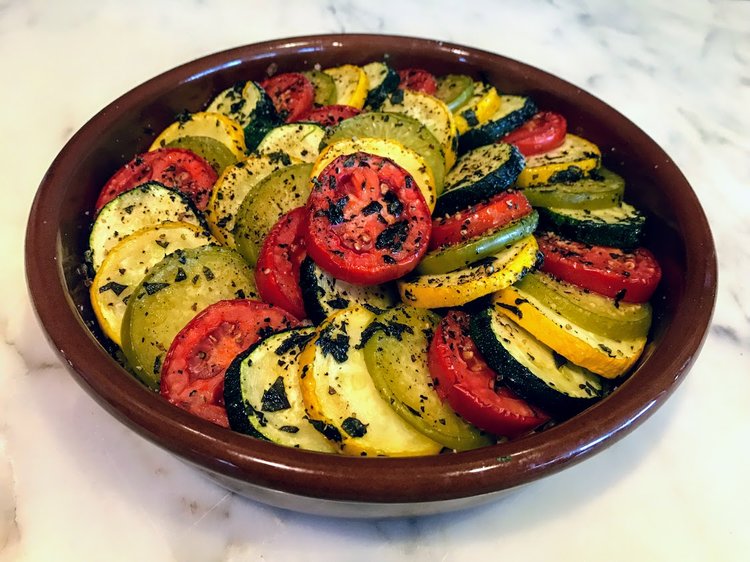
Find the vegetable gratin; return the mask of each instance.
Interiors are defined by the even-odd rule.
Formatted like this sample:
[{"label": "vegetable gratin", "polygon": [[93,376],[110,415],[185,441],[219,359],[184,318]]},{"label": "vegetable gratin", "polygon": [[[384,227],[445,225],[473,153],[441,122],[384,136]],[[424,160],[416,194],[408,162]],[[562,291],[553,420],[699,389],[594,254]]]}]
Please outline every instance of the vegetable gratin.
[{"label": "vegetable gratin", "polygon": [[90,299],[103,333],[121,349],[127,370],[175,406],[222,426],[285,446],[357,456],[411,456],[472,449],[542,431],[571,417],[613,392],[635,366],[646,344],[652,318],[650,302],[662,272],[653,254],[641,244],[647,217],[627,200],[626,179],[602,166],[600,147],[568,131],[565,116],[538,106],[528,95],[499,91],[494,84],[462,74],[436,76],[421,68],[394,68],[378,62],[250,77],[206,100],[201,111],[182,113],[155,138],[148,152],[135,155],[101,189],[89,240]]}]

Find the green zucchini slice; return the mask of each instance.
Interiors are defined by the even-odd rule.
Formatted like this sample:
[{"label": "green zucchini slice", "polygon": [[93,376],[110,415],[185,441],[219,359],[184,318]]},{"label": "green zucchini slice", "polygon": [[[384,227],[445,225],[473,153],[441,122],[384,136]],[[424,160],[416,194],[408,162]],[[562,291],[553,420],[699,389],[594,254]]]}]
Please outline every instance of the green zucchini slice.
[{"label": "green zucchini slice", "polygon": [[389,94],[398,87],[400,80],[398,73],[392,68],[384,62],[377,61],[365,64],[362,68],[368,78],[368,92],[365,104],[366,107],[373,110],[377,110]]},{"label": "green zucchini slice", "polygon": [[325,135],[325,129],[320,125],[313,123],[289,123],[271,129],[262,140],[256,149],[256,153],[268,155],[284,154],[293,160],[310,163],[314,162],[318,158],[321,141]]},{"label": "green zucchini slice", "polygon": [[500,107],[489,119],[487,123],[471,128],[458,138],[458,153],[462,154],[477,147],[497,142],[506,134],[520,126],[534,115],[537,111],[537,107],[533,100],[526,96],[500,95],[501,103]]},{"label": "green zucchini slice", "polygon": [[433,216],[449,215],[494,195],[510,187],[524,168],[524,158],[515,146],[503,142],[479,147],[462,155],[446,177],[444,190],[437,200]]},{"label": "green zucchini slice", "polygon": [[302,71],[303,75],[309,79],[313,86],[315,91],[314,104],[319,106],[323,106],[335,104],[337,99],[337,91],[334,79],[329,75],[319,70]]},{"label": "green zucchini slice", "polygon": [[167,256],[151,269],[135,290],[128,301],[121,328],[122,348],[131,369],[140,380],[153,389],[158,389],[163,360],[175,336],[192,318],[210,305],[221,300],[241,298],[257,298],[253,272],[236,251],[223,247],[209,245],[193,249],[179,250]]},{"label": "green zucchini slice", "polygon": [[520,396],[558,418],[563,419],[575,414],[595,403],[609,392],[610,384],[603,378],[583,368],[569,362],[515,323],[495,306],[490,306],[472,317],[470,327],[471,336],[488,365],[496,371],[510,388]]},{"label": "green zucchini slice", "polygon": [[265,178],[246,195],[236,214],[233,235],[236,248],[251,266],[255,266],[264,239],[275,223],[286,213],[305,204],[310,192],[310,184],[309,180],[312,164],[294,164],[275,171]]},{"label": "green zucchini slice", "polygon": [[468,75],[449,74],[437,78],[437,90],[434,96],[444,102],[453,113],[470,99],[474,90],[474,82]]},{"label": "green zucchini slice", "polygon": [[302,327],[275,333],[261,340],[235,358],[226,371],[224,387],[224,401],[230,426],[233,430],[285,446],[323,452],[334,452],[334,448],[328,440],[310,424],[307,418],[299,384],[299,353],[314,335],[314,327]]},{"label": "green zucchini slice", "polygon": [[364,307],[376,312],[393,306],[400,301],[394,287],[388,284],[384,285],[355,285],[335,278],[322,269],[310,258],[306,256],[300,267],[300,283],[305,310],[308,316],[314,323],[319,324],[334,312],[357,305]]},{"label": "green zucchini slice", "polygon": [[[360,345],[364,347],[364,358],[375,386],[381,395],[402,418],[417,430],[446,447],[457,451],[472,449],[491,444],[491,439],[456,414],[450,406],[443,402],[436,392],[428,364],[428,352],[433,333],[441,317],[430,310],[399,306],[377,316],[364,331]],[[405,360],[409,367],[405,368]]]},{"label": "green zucchini slice", "polygon": [[646,217],[632,205],[623,202],[616,206],[599,209],[585,209],[539,208],[542,227],[551,230],[567,238],[587,244],[630,249],[638,247],[641,243]]}]

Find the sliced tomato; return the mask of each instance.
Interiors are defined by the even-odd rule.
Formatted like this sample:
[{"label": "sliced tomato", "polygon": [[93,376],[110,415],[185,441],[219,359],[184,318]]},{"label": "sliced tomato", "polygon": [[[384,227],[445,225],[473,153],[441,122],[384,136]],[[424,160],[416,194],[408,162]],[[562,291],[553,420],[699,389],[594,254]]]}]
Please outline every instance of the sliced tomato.
[{"label": "sliced tomato", "polygon": [[276,75],[261,82],[260,86],[264,89],[271,99],[277,112],[287,122],[294,122],[307,113],[312,109],[315,95],[314,85],[302,73],[291,72]]},{"label": "sliced tomato", "polygon": [[307,210],[303,207],[299,207],[282,216],[272,228],[266,237],[261,248],[255,270],[255,276],[258,292],[263,300],[289,311],[298,318],[306,317],[300,285],[300,264],[306,256],[303,225]]},{"label": "sliced tomato", "polygon": [[326,127],[332,127],[338,125],[341,121],[355,116],[362,112],[360,109],[347,105],[339,105],[334,104],[313,109],[298,120],[308,122],[314,122]]},{"label": "sliced tomato", "polygon": [[418,68],[410,68],[399,71],[400,82],[399,87],[405,89],[423,92],[433,96],[437,92],[437,82],[435,76],[426,70]]},{"label": "sliced tomato", "polygon": [[178,333],[170,347],[162,367],[160,386],[161,394],[173,404],[205,419],[227,428],[228,423],[223,396],[224,374],[233,359],[241,352],[260,339],[274,332],[299,325],[297,319],[284,310],[261,302],[248,299],[220,301],[203,310]]},{"label": "sliced tomato", "polygon": [[469,315],[462,311],[452,310],[443,318],[435,332],[429,349],[428,360],[430,372],[435,382],[437,392],[459,415],[479,428],[497,435],[512,438],[528,432],[549,420],[548,415],[533,407],[504,386],[497,384],[497,375],[484,361],[469,334]]},{"label": "sliced tomato", "polygon": [[308,254],[319,266],[338,278],[351,283],[366,285],[383,283],[400,277],[414,269],[428,248],[431,226],[430,211],[413,177],[390,159],[361,152],[337,157],[326,167],[313,182],[313,188],[307,204],[308,209],[305,240]]},{"label": "sliced tomato", "polygon": [[539,247],[544,256],[544,262],[541,269],[563,280],[602,295],[627,302],[640,303],[648,301],[661,280],[661,269],[656,258],[649,250],[642,248],[627,252],[617,248],[589,245],[565,239],[552,233],[545,233],[538,237]]},{"label": "sliced tomato", "polygon": [[208,203],[212,188],[217,178],[216,172],[208,162],[191,151],[180,148],[163,148],[138,155],[118,170],[108,181],[100,193],[96,203],[96,211],[123,192],[149,181],[156,181],[168,187],[176,189],[188,196],[200,210],[204,210]]},{"label": "sliced tomato", "polygon": [[489,200],[473,205],[450,216],[433,219],[429,249],[434,249],[445,246],[458,244],[477,237],[485,233],[502,227],[532,212],[532,207],[524,194],[520,192],[506,191],[494,196]]},{"label": "sliced tomato", "polygon": [[567,123],[564,117],[557,113],[548,111],[537,113],[522,125],[501,138],[503,142],[515,145],[524,156],[529,156],[546,152],[558,147],[563,144],[567,131]]}]

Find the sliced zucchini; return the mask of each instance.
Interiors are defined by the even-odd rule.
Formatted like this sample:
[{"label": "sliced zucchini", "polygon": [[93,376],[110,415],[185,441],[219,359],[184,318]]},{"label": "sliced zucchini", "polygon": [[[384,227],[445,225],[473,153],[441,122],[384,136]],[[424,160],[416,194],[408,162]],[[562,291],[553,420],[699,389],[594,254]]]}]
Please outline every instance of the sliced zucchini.
[{"label": "sliced zucchini", "polygon": [[232,232],[236,249],[253,268],[257,261],[261,247],[266,236],[276,222],[286,213],[305,204],[310,192],[310,175],[312,164],[292,164],[273,172],[267,176],[253,189],[245,197],[236,214],[235,224]]},{"label": "sliced zucchini", "polygon": [[375,110],[378,109],[388,95],[398,87],[400,80],[398,73],[392,68],[384,62],[377,61],[366,64],[362,67],[368,79],[368,92],[365,104],[365,107]]},{"label": "sliced zucchini", "polygon": [[246,196],[266,177],[273,172],[287,166],[298,162],[286,155],[277,153],[272,155],[252,155],[241,161],[227,168],[219,177],[213,187],[212,193],[206,211],[206,215],[212,234],[222,243],[234,248],[235,244],[233,233],[237,212]]},{"label": "sliced zucchini", "polygon": [[308,70],[301,73],[309,79],[313,86],[315,91],[314,104],[320,106],[325,106],[335,104],[337,99],[337,95],[336,84],[334,80],[330,75],[318,70]]},{"label": "sliced zucchini", "polygon": [[449,215],[495,195],[511,186],[524,168],[524,158],[515,146],[503,142],[479,147],[461,156],[452,170],[447,174],[444,189],[436,202],[434,216]]},{"label": "sliced zucchini", "polygon": [[593,171],[586,177],[570,182],[561,182],[523,188],[524,194],[532,205],[536,207],[553,207],[571,209],[587,209],[591,210],[616,206],[622,202],[625,186],[625,181],[621,176],[605,168],[600,168]]},{"label": "sliced zucchini", "polygon": [[298,355],[314,334],[314,328],[304,327],[275,333],[261,340],[235,358],[226,371],[224,387],[224,401],[230,426],[233,430],[285,446],[321,452],[336,452],[331,442],[327,439],[310,424],[307,418],[300,388]]},{"label": "sliced zucchini", "polygon": [[[403,419],[418,431],[448,448],[459,451],[472,449],[492,444],[491,439],[457,415],[451,407],[440,398],[436,392],[428,364],[428,352],[434,331],[440,321],[440,316],[430,311],[406,306],[399,306],[377,316],[366,328],[360,346],[364,346],[364,355],[366,366],[379,393]],[[410,367],[405,368],[405,359]]]},{"label": "sliced zucchini", "polygon": [[309,342],[299,357],[301,368],[300,375],[302,394],[308,416],[315,427],[335,444],[344,454],[360,456],[410,456],[436,454],[443,448],[440,444],[417,431],[399,416],[381,396],[370,375],[360,343],[365,330],[376,316],[363,307],[353,307],[335,313],[317,328],[315,338]]},{"label": "sliced zucchini", "polygon": [[360,138],[338,140],[330,144],[324,149],[314,164],[311,177],[318,177],[326,166],[340,156],[362,152],[388,158],[408,172],[412,176],[431,211],[434,207],[436,199],[436,190],[434,177],[430,168],[423,157],[418,153],[395,140],[383,138],[359,137]]},{"label": "sliced zucchini", "polygon": [[397,89],[385,99],[381,106],[380,110],[384,112],[404,114],[417,120],[427,127],[441,145],[444,155],[446,171],[450,169],[455,163],[458,138],[455,119],[445,103],[435,97],[422,92],[405,89]]},{"label": "sliced zucchini", "polygon": [[368,92],[368,78],[363,69],[355,65],[347,64],[338,67],[326,69],[323,71],[332,78],[336,86],[337,99],[335,103],[339,105],[348,105],[360,109],[364,107]]},{"label": "sliced zucchini", "polygon": [[506,134],[520,126],[537,112],[537,107],[531,98],[526,96],[502,95],[500,107],[488,120],[485,124],[479,125],[468,130],[458,138],[458,152],[462,154],[477,147],[497,142]]},{"label": "sliced zucchini", "polygon": [[435,96],[443,101],[453,113],[460,107],[466,103],[472,95],[474,90],[474,82],[470,77],[465,75],[450,74],[437,78],[437,89]]},{"label": "sliced zucchini", "polygon": [[354,306],[362,306],[373,311],[389,308],[398,302],[397,294],[391,285],[355,285],[335,278],[321,268],[311,259],[307,257],[303,261],[300,268],[300,283],[305,310],[308,316],[314,323],[319,324],[336,311]]},{"label": "sliced zucchini", "polygon": [[591,209],[539,208],[541,223],[544,228],[551,230],[567,238],[587,244],[630,249],[638,247],[641,243],[646,217],[632,205],[623,202],[616,206],[599,209]]},{"label": "sliced zucchini", "polygon": [[535,210],[529,214],[497,230],[459,244],[439,248],[429,252],[424,256],[415,270],[419,274],[434,274],[445,273],[463,268],[497,253],[509,245],[530,235],[535,231],[538,221],[538,215]]},{"label": "sliced zucchini", "polygon": [[614,339],[623,339],[645,337],[648,333],[652,318],[652,309],[649,303],[631,303],[620,301],[580,288],[575,285],[555,278],[545,272],[537,271],[528,274],[516,284],[518,290],[545,304],[559,314],[585,329],[602,336]]},{"label": "sliced zucchini", "polygon": [[529,271],[536,266],[538,259],[538,246],[533,235],[527,237],[511,245],[494,255],[474,263],[468,267],[444,274],[422,275],[411,276],[397,282],[402,301],[413,306],[421,308],[439,308],[462,305],[481,297],[497,291],[519,280]]},{"label": "sliced zucchini", "polygon": [[514,321],[540,341],[568,360],[606,378],[616,378],[626,373],[640,357],[646,342],[646,335],[632,338],[615,339],[599,335],[575,323],[569,318],[563,316],[546,303],[539,300],[515,286],[498,291],[493,298],[497,304],[506,315],[512,316]]},{"label": "sliced zucchini", "polygon": [[554,150],[538,155],[530,156],[526,161],[526,168],[519,174],[516,184],[521,188],[553,183],[575,181],[584,177],[590,172],[599,168],[601,161],[600,149],[594,144],[587,140],[575,135],[567,134],[562,145]]},{"label": "sliced zucchini", "polygon": [[325,135],[325,130],[322,126],[312,123],[289,123],[271,129],[256,148],[257,153],[271,156],[285,154],[293,160],[301,162],[311,163],[315,161],[319,154],[320,145]]},{"label": "sliced zucchini", "polygon": [[501,104],[501,99],[495,87],[487,83],[480,81],[473,82],[473,90],[468,100],[454,111],[457,129],[460,136],[471,128],[475,127],[487,122],[490,118],[499,108]]},{"label": "sliced zucchini", "polygon": [[168,255],[151,269],[130,297],[122,323],[121,336],[122,348],[131,369],[140,380],[153,389],[159,388],[161,368],[165,355],[177,333],[196,315],[210,305],[221,300],[240,298],[257,298],[253,272],[238,253],[228,248],[210,245],[186,250],[180,250]]},{"label": "sliced zucchini", "polygon": [[178,191],[169,188],[157,182],[149,182],[122,193],[106,204],[99,212],[94,222],[89,238],[89,244],[91,264],[95,272],[99,269],[104,259],[113,247],[129,235],[141,229],[161,223],[178,221],[191,223],[205,230],[207,226],[203,217],[187,196]]},{"label": "sliced zucchini", "polygon": [[89,290],[92,307],[103,331],[110,339],[119,345],[122,320],[131,294],[153,266],[159,262],[168,254],[180,249],[188,249],[210,244],[213,240],[206,230],[185,222],[167,222],[143,228],[128,236],[113,247],[99,268]]},{"label": "sliced zucchini", "polygon": [[219,174],[227,166],[244,158],[246,153],[245,133],[239,124],[225,115],[214,112],[183,113],[154,140],[149,150],[154,150],[164,147],[179,147],[189,149],[201,156],[210,163]]},{"label": "sliced zucchini", "polygon": [[488,365],[503,377],[503,382],[521,397],[559,418],[566,418],[579,412],[598,401],[609,392],[608,382],[583,368],[566,361],[551,349],[517,324],[502,312],[502,308],[495,305],[487,308],[472,317],[470,328],[471,336]]},{"label": "sliced zucchini", "polygon": [[273,103],[265,91],[255,81],[239,82],[231,87],[224,90],[215,97],[205,111],[224,114],[245,129],[257,117],[275,113]]}]

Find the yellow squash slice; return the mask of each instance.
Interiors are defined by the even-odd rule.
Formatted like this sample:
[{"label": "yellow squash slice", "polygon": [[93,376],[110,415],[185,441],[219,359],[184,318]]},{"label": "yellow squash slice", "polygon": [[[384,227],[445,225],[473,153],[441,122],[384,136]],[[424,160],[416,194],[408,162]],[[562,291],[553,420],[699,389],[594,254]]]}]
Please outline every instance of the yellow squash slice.
[{"label": "yellow squash slice", "polygon": [[348,105],[359,109],[363,108],[367,97],[368,89],[368,79],[366,74],[362,68],[358,66],[348,64],[338,67],[325,69],[324,73],[332,77],[336,86],[337,97],[336,104],[343,105]]},{"label": "yellow squash slice", "polygon": [[522,188],[541,185],[562,180],[576,180],[589,172],[598,168],[601,162],[601,154],[599,148],[594,144],[587,140],[575,135],[567,134],[562,145],[554,150],[541,154],[528,157],[526,161],[526,166],[516,180],[516,185]]}]

